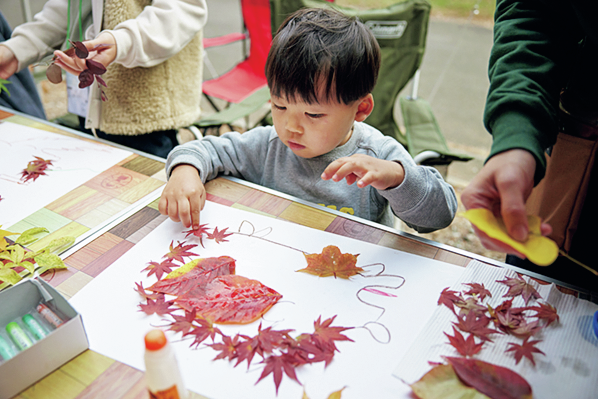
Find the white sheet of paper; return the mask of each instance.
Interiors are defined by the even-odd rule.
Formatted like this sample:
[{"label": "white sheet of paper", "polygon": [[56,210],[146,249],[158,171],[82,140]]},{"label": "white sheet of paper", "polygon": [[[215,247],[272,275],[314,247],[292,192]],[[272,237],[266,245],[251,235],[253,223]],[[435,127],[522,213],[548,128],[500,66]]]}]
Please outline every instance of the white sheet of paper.
[{"label": "white sheet of paper", "polygon": [[[131,152],[100,143],[70,137],[8,122],[1,122],[0,127],[0,197],[0,224],[5,229],[16,223],[116,164],[132,154]],[[48,168],[46,174],[25,183],[21,181],[22,172],[36,156],[54,161]]]},{"label": "white sheet of paper", "polygon": [[[556,308],[561,321],[551,324],[532,338],[543,340],[535,346],[544,352],[545,356],[537,353],[534,357],[536,367],[525,357],[516,365],[513,355],[505,352],[509,342],[521,344],[522,340],[509,335],[491,334],[492,342],[486,344],[475,358],[508,368],[518,373],[527,380],[532,387],[535,398],[595,398],[598,385],[598,339],[593,333],[591,324],[593,315],[598,309],[598,305],[560,292],[554,285],[540,285],[536,288],[542,298],[539,302],[547,302]],[[431,367],[427,361],[443,362],[442,356],[460,356],[449,344],[444,332],[453,335],[452,324],[457,318],[447,307],[443,306],[437,308],[420,335],[393,372],[396,377],[410,384],[420,379]],[[463,283],[483,283],[493,296],[487,301],[493,308],[508,298],[502,297],[508,290],[507,286],[496,281],[509,277],[515,277],[515,271],[488,266],[478,262],[471,262],[464,273],[450,289],[459,292],[467,288]],[[519,296],[513,300],[513,307],[525,306],[523,299]],[[530,301],[529,306],[537,305],[535,301]]]},{"label": "white sheet of paper", "polygon": [[[219,328],[230,337],[238,333],[254,336],[259,324],[276,329],[294,329],[293,336],[313,332],[313,323],[320,316],[324,320],[336,315],[333,325],[347,327],[369,326],[377,337],[378,341],[364,328],[355,328],[344,333],[356,342],[338,342],[339,351],[327,369],[321,364],[307,365],[297,368],[297,375],[304,387],[285,376],[279,389],[278,398],[301,398],[303,387],[310,398],[323,398],[344,387],[342,398],[409,398],[410,388],[391,375],[393,369],[437,307],[438,296],[442,289],[453,284],[463,272],[464,268],[425,258],[213,203],[207,202],[200,221],[221,230],[249,232],[255,227],[256,235],[271,241],[236,234],[228,237],[229,242],[218,243],[204,239],[205,248],[195,247],[192,251],[203,257],[228,255],[236,260],[236,274],[258,280],[283,295],[282,299],[259,321],[246,325],[224,325]],[[182,224],[166,220],[152,232],[86,286],[69,301],[81,313],[91,349],[114,359],[143,370],[143,335],[154,326],[165,326],[164,318],[156,315],[147,316],[137,308],[141,298],[134,290],[136,281],[147,287],[156,281],[155,275],[148,278],[142,270],[152,261],[161,261],[171,242],[199,243],[196,237],[185,238]],[[258,355],[248,371],[246,362],[235,368],[226,360],[212,360],[218,353],[202,345],[198,351],[189,347],[192,340],[180,340],[181,335],[168,332],[168,336],[174,347],[185,382],[191,390],[213,399],[254,398],[276,398],[272,374],[256,384],[262,369]],[[327,245],[336,245],[344,253],[358,254],[357,265],[385,264],[387,277],[369,277],[355,276],[348,280],[320,277],[295,271],[308,266],[302,251],[318,254]],[[386,310],[363,304],[356,296],[358,289],[369,285],[392,296],[384,296],[367,292],[360,293],[360,298]],[[369,274],[379,273],[380,265],[365,268]],[[405,277],[405,285],[395,290],[402,280],[396,276]],[[390,343],[377,342],[388,339],[387,330],[390,334]]]}]

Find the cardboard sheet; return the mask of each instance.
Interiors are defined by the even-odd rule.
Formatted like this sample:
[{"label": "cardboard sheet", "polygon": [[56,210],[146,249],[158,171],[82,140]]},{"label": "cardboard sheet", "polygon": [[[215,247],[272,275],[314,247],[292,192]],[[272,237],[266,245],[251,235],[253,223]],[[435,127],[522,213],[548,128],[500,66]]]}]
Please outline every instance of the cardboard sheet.
[{"label": "cardboard sheet", "polygon": [[[537,354],[534,358],[535,366],[525,357],[516,365],[512,352],[505,353],[508,341],[520,344],[522,340],[509,335],[490,335],[494,342],[488,342],[475,358],[512,369],[526,379],[532,388],[535,398],[596,398],[596,387],[598,387],[598,339],[592,331],[592,317],[598,309],[598,305],[560,292],[554,285],[537,285],[537,290],[542,298],[539,302],[547,302],[556,308],[561,321],[545,328],[538,334],[534,335],[533,339],[543,341],[536,345],[545,355]],[[446,306],[439,306],[435,311],[412,346],[392,373],[398,378],[410,384],[418,380],[432,368],[427,361],[442,362],[441,356],[460,356],[449,344],[444,332],[452,334],[452,322],[457,320],[455,316]],[[496,281],[509,277],[515,277],[515,271],[488,266],[474,261],[469,264],[464,274],[451,286],[451,290],[460,291],[466,288],[465,283],[482,283],[494,296],[487,301],[492,306],[496,306],[506,299],[502,296],[509,290],[507,286]],[[513,307],[525,306],[523,300],[520,296],[513,300]],[[529,306],[536,305],[535,301],[530,301]]]},{"label": "cardboard sheet", "polygon": [[[303,386],[284,376],[279,391],[278,398],[302,398],[303,388],[310,398],[323,398],[344,387],[342,398],[410,398],[410,388],[392,375],[392,370],[421,332],[422,328],[436,309],[438,297],[443,288],[453,285],[465,268],[398,251],[252,213],[208,202],[201,216],[201,224],[242,233],[226,237],[230,241],[219,243],[204,239],[205,248],[198,246],[191,250],[201,257],[228,255],[236,260],[236,274],[258,280],[283,295],[282,299],[260,320],[247,325],[224,325],[219,328],[230,337],[238,333],[255,336],[259,324],[276,329],[294,329],[293,336],[313,332],[313,323],[320,315],[323,320],[337,315],[333,325],[354,328],[345,332],[355,342],[340,342],[333,362],[325,369],[323,364],[306,365],[297,369],[297,375]],[[165,318],[156,315],[148,316],[139,311],[140,295],[134,291],[136,282],[143,282],[144,288],[156,281],[155,276],[147,277],[143,270],[150,261],[161,261],[172,241],[199,244],[197,237],[186,238],[182,224],[166,220],[73,297],[70,302],[82,315],[92,350],[143,370],[143,335],[152,328],[166,325]],[[218,353],[208,347],[190,349],[191,339],[181,340],[181,334],[166,333],[173,344],[187,386],[192,390],[213,399],[256,398],[276,398],[275,385],[271,375],[256,384],[262,370],[258,357],[248,370],[245,362],[234,369],[234,362],[213,359]],[[355,276],[348,280],[318,277],[296,271],[308,266],[303,253],[319,253],[327,245],[337,245],[343,253],[359,254],[356,265],[367,269],[367,275],[384,274],[376,277]],[[371,292],[363,292],[357,297],[358,290],[371,285]]]}]

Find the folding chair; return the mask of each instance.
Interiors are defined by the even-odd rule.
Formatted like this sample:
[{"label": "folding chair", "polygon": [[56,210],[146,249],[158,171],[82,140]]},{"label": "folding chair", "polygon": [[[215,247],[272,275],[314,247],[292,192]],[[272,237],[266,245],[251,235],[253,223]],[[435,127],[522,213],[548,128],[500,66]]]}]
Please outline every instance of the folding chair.
[{"label": "folding chair", "polygon": [[[406,147],[415,159],[427,164],[448,164],[454,160],[465,161],[473,158],[450,151],[434,117],[431,108],[427,102],[415,95],[408,100],[400,99],[402,113],[405,124],[405,134],[401,131],[394,118],[395,105],[400,92],[412,78],[419,78],[418,70],[424,55],[431,5],[425,0],[405,0],[385,8],[361,10],[330,4],[322,0],[271,0],[273,26],[280,23],[293,11],[301,7],[328,7],[336,9],[348,15],[357,17],[371,29],[381,48],[382,60],[377,84],[372,93],[375,101],[374,111],[365,121],[387,135],[393,137]],[[413,83],[417,88],[417,79]]]},{"label": "folding chair", "polygon": [[[223,75],[203,82],[202,87],[203,94],[218,113],[209,119],[197,121],[197,125],[206,126],[229,123],[236,119],[246,116],[246,107],[234,107],[254,95],[253,102],[263,98],[263,91],[267,84],[265,73],[266,58],[271,45],[272,37],[270,23],[270,9],[269,0],[240,0],[244,26],[246,32],[232,33],[221,37],[204,39],[204,48],[208,48],[248,39],[250,43],[249,51],[245,59]],[[223,119],[217,115],[222,109],[216,105],[215,98],[226,101],[229,108]],[[211,73],[215,73],[208,58],[206,64]],[[227,115],[235,118],[230,121]],[[262,105],[266,102],[262,101]]]}]

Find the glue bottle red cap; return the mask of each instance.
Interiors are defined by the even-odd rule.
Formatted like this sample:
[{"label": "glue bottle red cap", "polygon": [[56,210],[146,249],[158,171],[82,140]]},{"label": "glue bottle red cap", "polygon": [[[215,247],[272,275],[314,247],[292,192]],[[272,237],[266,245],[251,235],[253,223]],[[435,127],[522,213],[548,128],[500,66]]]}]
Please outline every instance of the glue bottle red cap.
[{"label": "glue bottle red cap", "polygon": [[144,357],[146,370],[145,374],[148,390],[152,399],[182,399],[187,398],[188,392],[184,385],[173,348],[169,343],[163,331],[158,329],[153,329],[146,334],[144,339],[145,343],[145,353]]}]

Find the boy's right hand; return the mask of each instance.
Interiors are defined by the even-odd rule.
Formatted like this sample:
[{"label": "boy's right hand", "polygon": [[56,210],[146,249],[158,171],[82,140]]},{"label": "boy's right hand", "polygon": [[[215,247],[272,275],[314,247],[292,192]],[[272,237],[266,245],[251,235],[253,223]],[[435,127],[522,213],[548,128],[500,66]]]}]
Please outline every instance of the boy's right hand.
[{"label": "boy's right hand", "polygon": [[177,166],[172,170],[170,178],[163,191],[158,207],[161,214],[169,216],[170,219],[176,222],[182,222],[186,228],[198,229],[200,224],[200,212],[204,207],[206,199],[206,193],[205,188],[200,178],[198,170],[193,166],[186,164],[182,164]]}]

